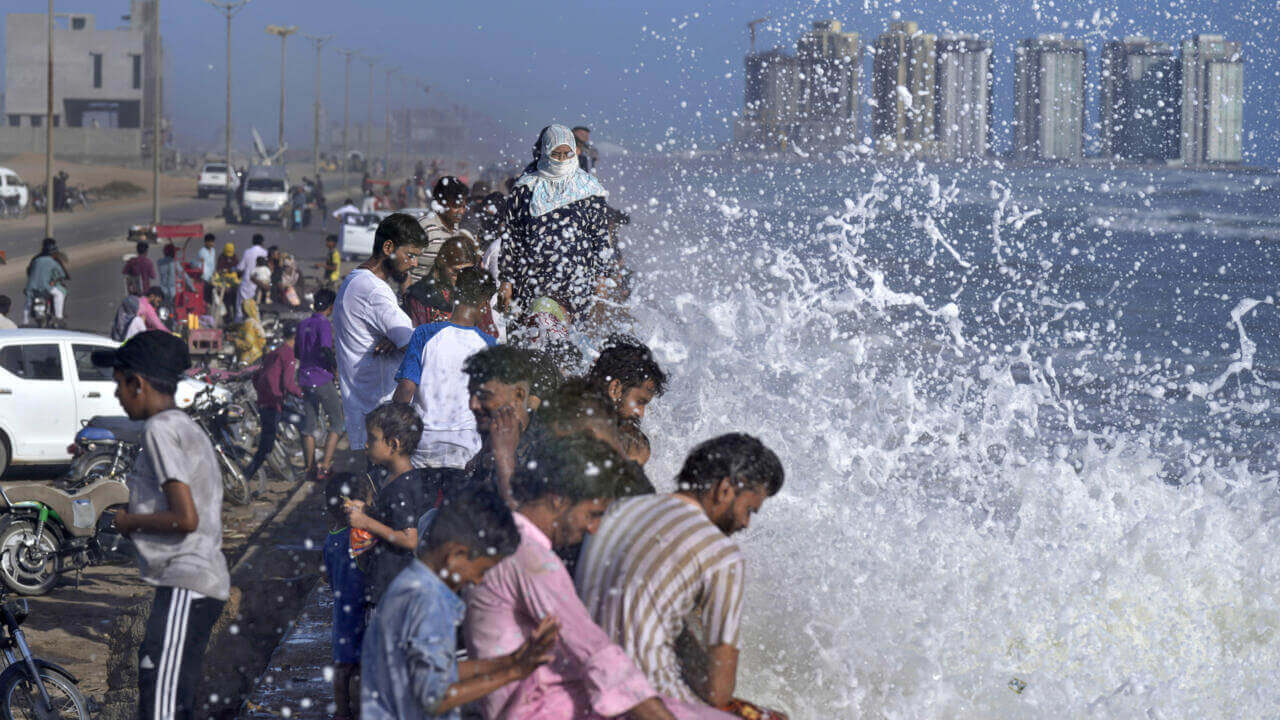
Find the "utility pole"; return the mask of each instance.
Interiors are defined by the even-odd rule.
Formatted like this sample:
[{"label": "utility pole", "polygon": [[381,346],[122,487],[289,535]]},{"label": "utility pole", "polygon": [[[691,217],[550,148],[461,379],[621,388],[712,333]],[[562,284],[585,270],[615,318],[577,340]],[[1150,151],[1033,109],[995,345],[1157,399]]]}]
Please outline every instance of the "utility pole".
[{"label": "utility pole", "polygon": [[377,62],[376,58],[364,56],[361,58],[369,64],[369,74],[368,97],[366,129],[364,134],[365,146],[365,173],[369,172],[372,153],[372,116],[374,81],[374,67]]},{"label": "utility pole", "polygon": [[152,225],[160,225],[159,190],[160,164],[160,152],[163,145],[161,126],[161,82],[163,71],[160,59],[159,36],[159,18],[160,0],[153,0],[150,34],[151,38],[151,61],[153,114],[152,118],[153,128],[151,145],[153,178],[152,197]]},{"label": "utility pole", "polygon": [[[245,7],[251,0],[204,0],[211,6],[224,15],[226,19],[226,90],[225,149],[228,177],[229,181],[234,181],[235,176],[231,153],[232,135],[232,113],[231,94],[232,60],[231,41],[232,17]],[[232,201],[234,193],[233,188],[228,187],[225,197],[224,217],[230,220],[233,216]]]},{"label": "utility pole", "polygon": [[315,100],[313,108],[313,168],[315,176],[318,182],[321,171],[319,160],[319,149],[321,129],[320,124],[321,92],[321,57],[323,47],[332,39],[332,35],[320,36],[310,35],[304,33],[303,37],[311,41],[315,47],[316,53],[315,80]]},{"label": "utility pole", "polygon": [[279,36],[281,40],[281,65],[280,106],[277,149],[282,152],[285,148],[285,134],[286,68],[286,52],[287,36],[297,32],[297,26],[285,26],[269,25],[265,28],[267,33]]},{"label": "utility pole", "polygon": [[53,225],[52,221],[54,208],[53,178],[52,174],[53,160],[53,110],[54,106],[53,93],[54,88],[53,69],[53,29],[54,25],[53,0],[49,0],[48,5],[47,28],[47,52],[46,115],[45,119],[46,129],[46,143],[45,166],[46,172],[45,195],[45,216],[44,231],[45,237],[53,237]]},{"label": "utility pole", "polygon": [[402,145],[402,165],[406,172],[411,172],[413,168],[412,162],[408,150],[411,134],[411,123],[410,114],[408,108],[408,92],[407,87],[411,80],[403,74],[401,76],[401,104],[403,111],[403,121],[404,141]]},{"label": "utility pole", "polygon": [[350,88],[351,64],[352,56],[356,54],[356,50],[340,49],[337,52],[345,56],[344,120],[342,138],[342,156],[340,161],[342,176],[341,187],[345,193],[347,186],[347,172],[349,151],[348,147]]},{"label": "utility pole", "polygon": [[389,68],[386,69],[385,86],[385,106],[384,129],[384,165],[386,177],[391,178],[390,165],[391,131],[390,119],[391,121],[391,76],[399,71],[399,67]]}]

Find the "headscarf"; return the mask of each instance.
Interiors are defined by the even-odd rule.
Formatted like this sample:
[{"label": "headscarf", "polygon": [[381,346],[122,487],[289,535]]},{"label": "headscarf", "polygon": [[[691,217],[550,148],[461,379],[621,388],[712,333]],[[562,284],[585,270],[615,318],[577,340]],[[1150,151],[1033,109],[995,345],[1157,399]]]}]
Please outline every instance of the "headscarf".
[{"label": "headscarf", "polygon": [[532,193],[530,207],[533,216],[538,217],[587,197],[609,195],[596,178],[580,168],[576,154],[563,161],[553,159],[550,152],[564,144],[572,149],[576,147],[576,141],[571,131],[563,125],[553,124],[543,129],[533,151],[534,160],[516,182],[515,187],[532,186]]}]

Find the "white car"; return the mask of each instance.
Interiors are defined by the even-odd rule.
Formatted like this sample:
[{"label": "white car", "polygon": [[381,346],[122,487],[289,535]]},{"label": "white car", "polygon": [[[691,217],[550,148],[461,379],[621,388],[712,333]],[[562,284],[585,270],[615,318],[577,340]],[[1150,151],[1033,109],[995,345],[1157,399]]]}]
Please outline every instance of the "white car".
[{"label": "white car", "polygon": [[29,199],[29,192],[28,188],[15,171],[5,167],[0,167],[0,214],[3,214],[5,206],[12,205],[15,210],[22,210],[28,207]]},{"label": "white car", "polygon": [[[84,424],[94,416],[126,416],[117,399],[111,370],[95,367],[90,359],[93,351],[118,347],[118,343],[107,337],[83,332],[40,329],[0,330],[0,475],[12,464],[66,464],[70,462],[68,447]],[[175,398],[179,407],[189,406],[205,383],[184,379],[180,384]]]},{"label": "white car", "polygon": [[366,214],[357,212],[345,213],[340,217],[341,225],[339,231],[339,248],[342,255],[350,259],[363,259],[369,257],[373,251],[373,240],[376,229],[380,221],[392,213],[384,211],[376,211]]},{"label": "white car", "polygon": [[232,174],[228,172],[228,166],[224,163],[205,163],[198,177],[197,185],[198,197],[204,198],[211,194],[226,194],[234,189],[235,185]]}]

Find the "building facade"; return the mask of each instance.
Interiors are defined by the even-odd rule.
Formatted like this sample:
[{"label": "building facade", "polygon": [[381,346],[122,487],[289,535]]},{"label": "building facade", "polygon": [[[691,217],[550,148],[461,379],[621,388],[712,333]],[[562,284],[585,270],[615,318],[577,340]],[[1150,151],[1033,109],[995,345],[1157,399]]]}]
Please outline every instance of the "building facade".
[{"label": "building facade", "polygon": [[1086,54],[1083,41],[1050,34],[1021,40],[1015,51],[1015,84],[1014,149],[1016,157],[1027,160],[1078,161],[1082,159],[1085,121],[1085,70]]},{"label": "building facade", "polygon": [[1243,60],[1240,43],[1227,41],[1220,35],[1196,34],[1182,43],[1181,72],[1181,92],[1180,155],[1183,163],[1189,165],[1241,162],[1243,134]]},{"label": "building facade", "polygon": [[991,68],[991,42],[969,34],[945,34],[936,43],[937,61],[935,75],[935,131],[937,155],[943,159],[981,158],[987,155],[991,144],[993,80]]},{"label": "building facade", "polygon": [[[151,135],[154,103],[163,103],[162,79],[155,71],[163,60],[162,48],[151,46],[150,33],[155,4],[149,0],[132,0],[126,28],[98,30],[93,14],[55,14],[53,38],[53,118],[55,146],[65,145],[68,152],[89,157],[133,159],[141,157]],[[44,127],[47,111],[47,16],[43,14],[10,14],[6,16],[5,101],[3,122],[0,126],[0,150],[25,152],[44,149]]]},{"label": "building facade", "polygon": [[746,80],[743,119],[750,131],[771,145],[786,135],[797,119],[800,95],[800,75],[796,58],[778,49],[748,55],[745,61],[745,76]]},{"label": "building facade", "polygon": [[1181,115],[1180,83],[1181,71],[1170,45],[1138,36],[1107,42],[1104,47],[1101,60],[1101,153],[1103,157],[1128,160],[1165,161],[1178,159]]},{"label": "building facade", "polygon": [[875,103],[872,113],[872,130],[877,149],[886,152],[906,152],[919,156],[933,156],[936,152],[935,80],[937,68],[936,36],[921,32],[916,22],[893,22],[888,31],[876,38],[873,64],[873,95]]}]

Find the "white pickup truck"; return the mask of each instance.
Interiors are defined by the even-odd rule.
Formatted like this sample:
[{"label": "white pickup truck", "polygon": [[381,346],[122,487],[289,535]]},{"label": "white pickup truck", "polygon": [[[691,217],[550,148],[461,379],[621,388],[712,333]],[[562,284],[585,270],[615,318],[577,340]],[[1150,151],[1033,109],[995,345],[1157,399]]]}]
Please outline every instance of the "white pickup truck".
[{"label": "white pickup truck", "polygon": [[392,213],[385,211],[375,211],[371,213],[350,212],[341,214],[339,218],[341,223],[339,231],[339,248],[342,255],[348,259],[363,259],[369,257],[373,250],[373,240],[376,229],[381,220]]}]

